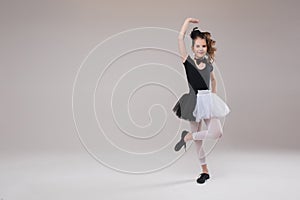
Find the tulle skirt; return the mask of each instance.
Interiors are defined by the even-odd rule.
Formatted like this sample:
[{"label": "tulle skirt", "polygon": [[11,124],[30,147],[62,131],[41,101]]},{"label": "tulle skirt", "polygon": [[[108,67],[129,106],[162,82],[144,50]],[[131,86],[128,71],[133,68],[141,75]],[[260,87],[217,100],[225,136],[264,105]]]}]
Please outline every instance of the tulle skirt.
[{"label": "tulle skirt", "polygon": [[200,119],[208,119],[213,117],[222,118],[220,117],[225,117],[230,111],[229,107],[227,105],[216,93],[212,93],[211,90],[198,90],[195,107],[193,111],[193,116],[195,117],[195,121],[198,122],[202,120]]}]

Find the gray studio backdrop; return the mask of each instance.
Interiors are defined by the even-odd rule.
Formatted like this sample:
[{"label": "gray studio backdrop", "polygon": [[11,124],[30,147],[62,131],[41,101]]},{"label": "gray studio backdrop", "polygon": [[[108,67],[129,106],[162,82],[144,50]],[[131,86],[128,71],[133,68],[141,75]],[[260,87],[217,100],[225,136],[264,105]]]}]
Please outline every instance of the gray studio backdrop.
[{"label": "gray studio backdrop", "polygon": [[[299,5],[299,1],[177,1],[160,1],[156,3],[149,1],[106,1],[73,1],[69,0],[57,1],[13,1],[3,0],[0,7],[1,36],[0,83],[1,98],[0,141],[1,154],[57,152],[80,152],[84,150],[78,138],[73,119],[72,104],[72,96],[74,80],[82,63],[92,49],[111,36],[126,30],[142,27],[160,27],[178,31],[186,17],[194,17],[200,19],[200,28],[211,32],[213,37],[217,42],[217,61],[219,73],[225,85],[218,78],[218,89],[222,97],[226,94],[226,100],[232,111],[225,121],[224,128],[224,136],[219,144],[219,148],[238,149],[299,149],[298,121],[299,117],[300,88],[298,83],[299,69]],[[106,133],[110,134],[122,148],[131,148],[137,152],[142,146],[145,151],[154,147],[144,142],[135,147],[128,145],[126,135],[119,128],[140,137],[147,137],[161,129],[160,141],[165,142],[183,128],[189,126],[175,117],[171,110],[177,99],[173,94],[180,95],[187,90],[184,80],[179,76],[185,73],[179,57],[172,52],[177,52],[177,40],[175,32],[144,30],[144,32],[135,32],[131,39],[124,37],[98,49],[88,61],[91,68],[83,68],[76,93],[76,116],[79,121],[78,126],[82,135],[89,134],[93,128],[87,123],[96,123],[96,118],[93,112],[93,91],[95,91],[95,106],[98,119],[104,127]],[[113,56],[136,47],[150,47],[152,43],[154,47],[160,46],[171,51],[152,49],[137,50],[124,55],[113,63],[98,83],[98,87],[94,90],[99,77]],[[150,64],[138,69],[120,79],[124,73],[137,66],[150,61],[168,66]],[[110,105],[110,93],[116,85],[112,109]],[[129,120],[126,104],[130,109],[132,119],[138,126]],[[92,145],[102,145],[101,140],[90,140]],[[131,103],[127,103],[131,91],[135,91]],[[114,123],[112,112],[116,115],[119,127]],[[190,53],[190,40],[187,35],[186,42]],[[150,81],[157,83],[136,88]],[[152,126],[142,129],[152,121]]]}]

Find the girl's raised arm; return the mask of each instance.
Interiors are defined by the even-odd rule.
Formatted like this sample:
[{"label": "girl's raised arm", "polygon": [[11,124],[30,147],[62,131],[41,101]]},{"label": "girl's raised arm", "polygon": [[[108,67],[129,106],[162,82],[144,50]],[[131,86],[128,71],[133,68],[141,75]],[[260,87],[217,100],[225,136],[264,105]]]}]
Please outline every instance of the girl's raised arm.
[{"label": "girl's raised arm", "polygon": [[182,62],[186,62],[184,61],[186,60],[188,55],[187,54],[187,53],[184,41],[184,37],[186,33],[189,23],[199,23],[199,20],[197,19],[191,18],[187,18],[184,22],[184,23],[181,28],[180,32],[178,36],[178,42],[179,52],[181,56],[182,60]]}]

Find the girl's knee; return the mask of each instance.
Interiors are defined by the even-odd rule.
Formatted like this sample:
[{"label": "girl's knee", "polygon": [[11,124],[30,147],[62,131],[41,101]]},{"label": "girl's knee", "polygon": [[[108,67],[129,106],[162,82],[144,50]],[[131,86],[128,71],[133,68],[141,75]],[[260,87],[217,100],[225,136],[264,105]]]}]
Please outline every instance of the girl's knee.
[{"label": "girl's knee", "polygon": [[223,130],[221,128],[219,131],[218,138],[221,138],[223,134]]},{"label": "girl's knee", "polygon": [[223,133],[222,129],[218,129],[220,130],[216,130],[214,134],[214,139],[217,139],[222,137]]},{"label": "girl's knee", "polygon": [[223,132],[222,131],[218,138],[221,138],[223,136]]}]

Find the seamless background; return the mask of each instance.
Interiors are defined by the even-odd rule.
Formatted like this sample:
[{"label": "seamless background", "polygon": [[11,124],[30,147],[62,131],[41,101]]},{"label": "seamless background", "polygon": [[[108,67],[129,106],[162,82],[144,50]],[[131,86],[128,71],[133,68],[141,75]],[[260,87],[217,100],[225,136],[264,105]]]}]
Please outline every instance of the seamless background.
[{"label": "seamless background", "polygon": [[[216,1],[103,1],[89,0],[85,1],[71,0],[52,1],[48,0],[39,1],[33,0],[20,1],[12,0],[1,0],[0,13],[1,32],[0,87],[1,96],[0,111],[0,157],[1,161],[0,182],[0,199],[43,199],[87,198],[94,199],[102,197],[117,199],[121,196],[129,199],[140,198],[151,190],[154,197],[164,195],[178,199],[189,192],[188,197],[196,199],[200,188],[194,189],[187,184],[196,185],[190,180],[174,182],[178,193],[171,194],[162,188],[170,188],[172,184],[157,183],[150,186],[132,186],[131,190],[125,187],[121,188],[119,194],[113,194],[119,178],[123,180],[149,181],[150,175],[142,177],[121,175],[102,166],[90,157],[81,144],[77,136],[72,116],[72,87],[78,68],[91,49],[110,36],[125,30],[140,27],[164,27],[178,31],[186,17],[200,18],[200,28],[211,32],[217,43],[217,61],[226,88],[227,102],[233,111],[226,119],[222,141],[218,143],[215,154],[211,156],[212,170],[220,176],[231,170],[236,172],[245,169],[249,183],[265,185],[281,178],[274,175],[279,172],[289,173],[284,181],[294,182],[299,175],[299,142],[298,120],[300,112],[300,88],[298,82],[300,62],[298,58],[300,36],[299,11],[300,2],[291,0],[284,1],[270,0],[240,1],[236,0]],[[199,169],[193,148],[174,166],[160,173],[168,172],[171,177],[176,177],[176,171],[194,170],[194,174],[188,174],[189,178],[198,173]],[[285,188],[272,196],[278,199],[284,192],[288,192],[290,199],[297,199],[300,195],[293,186]],[[229,177],[225,177],[219,194],[227,197],[240,198],[241,194],[225,190],[224,185]],[[267,191],[272,188],[264,188],[252,197],[263,199],[268,196]],[[207,187],[202,194],[215,199],[222,198]],[[262,180],[256,177],[271,169],[275,173]],[[227,166],[220,171],[217,164],[229,163],[229,159],[236,168]],[[245,180],[242,173],[232,181],[232,188],[236,180]],[[240,191],[249,192],[245,185],[239,185]],[[181,70],[180,59],[174,68]],[[226,155],[218,160],[213,156]],[[178,122],[173,120],[171,126],[176,126]],[[86,165],[90,166],[94,170],[87,170]],[[111,180],[100,184],[100,180]],[[80,180],[87,183],[80,186]],[[241,153],[238,157],[229,157]],[[275,188],[284,186],[275,184]],[[247,173],[253,171],[252,177]],[[244,161],[245,166],[239,166]]]}]

